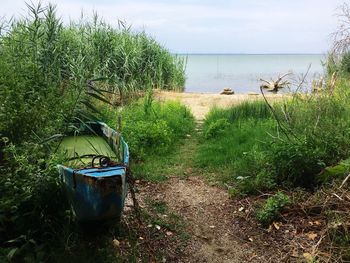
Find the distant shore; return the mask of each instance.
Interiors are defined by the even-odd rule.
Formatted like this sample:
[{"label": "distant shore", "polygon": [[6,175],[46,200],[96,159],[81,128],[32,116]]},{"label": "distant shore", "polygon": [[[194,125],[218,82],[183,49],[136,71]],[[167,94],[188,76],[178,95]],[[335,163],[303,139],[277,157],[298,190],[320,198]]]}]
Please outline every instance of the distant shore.
[{"label": "distant shore", "polygon": [[[159,100],[163,101],[170,100],[176,100],[181,101],[184,105],[188,106],[191,110],[196,119],[200,120],[204,119],[206,115],[212,107],[218,107],[225,108],[241,103],[245,101],[258,100],[263,100],[263,95],[256,93],[239,94],[229,95],[223,95],[216,93],[183,92],[161,91],[155,91],[155,97]],[[269,93],[265,96],[271,101],[280,100],[284,97],[289,95],[286,94],[273,94]]]}]

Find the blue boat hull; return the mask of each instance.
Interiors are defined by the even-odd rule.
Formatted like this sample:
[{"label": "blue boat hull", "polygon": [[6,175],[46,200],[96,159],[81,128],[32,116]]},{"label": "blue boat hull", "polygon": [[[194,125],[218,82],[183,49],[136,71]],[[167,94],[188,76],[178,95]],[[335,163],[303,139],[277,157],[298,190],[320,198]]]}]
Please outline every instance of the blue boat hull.
[{"label": "blue boat hull", "polygon": [[111,219],[120,219],[124,206],[125,199],[127,194],[127,187],[125,173],[125,169],[123,168],[114,176],[110,176],[102,178],[95,178],[86,175],[67,167],[59,166],[63,181],[66,186],[68,196],[75,214],[78,221],[99,221]]},{"label": "blue boat hull", "polygon": [[129,157],[128,147],[122,138],[117,144],[118,134],[103,123],[98,123],[102,125],[102,129],[105,133],[106,129],[110,129],[107,133],[107,141],[111,144],[111,148],[117,153],[117,149],[122,149],[122,153],[118,152],[121,159],[121,164],[101,167],[95,167],[76,169],[62,165],[58,165],[59,173],[63,182],[66,187],[68,196],[70,200],[73,212],[74,212],[78,221],[82,222],[99,221],[103,221],[112,219],[119,220],[122,214],[127,193],[127,183],[126,176]]}]

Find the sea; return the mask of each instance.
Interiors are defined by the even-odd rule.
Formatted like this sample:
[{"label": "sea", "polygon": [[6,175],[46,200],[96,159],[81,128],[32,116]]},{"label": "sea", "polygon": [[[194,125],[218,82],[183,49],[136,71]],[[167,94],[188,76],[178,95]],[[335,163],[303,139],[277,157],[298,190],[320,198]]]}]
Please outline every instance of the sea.
[{"label": "sea", "polygon": [[290,73],[286,79],[291,83],[289,88],[285,88],[284,92],[295,91],[301,82],[302,84],[300,90],[307,91],[311,89],[312,80],[319,80],[324,74],[325,69],[324,65],[326,58],[325,54],[186,54],[178,55],[187,59],[185,92],[192,92],[215,93],[221,92],[225,88],[229,88],[239,94],[251,92],[260,92],[259,88],[262,82],[261,79],[268,80],[274,80],[280,75]]}]

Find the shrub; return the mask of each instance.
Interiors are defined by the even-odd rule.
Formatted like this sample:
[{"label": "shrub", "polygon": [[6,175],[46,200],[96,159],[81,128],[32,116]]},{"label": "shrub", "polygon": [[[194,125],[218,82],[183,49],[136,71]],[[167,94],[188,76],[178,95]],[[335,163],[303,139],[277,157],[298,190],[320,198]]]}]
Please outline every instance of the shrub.
[{"label": "shrub", "polygon": [[58,237],[54,234],[61,232],[69,222],[68,214],[69,206],[64,190],[60,185],[59,178],[57,174],[56,163],[57,159],[51,158],[47,158],[47,152],[42,145],[31,143],[27,143],[21,147],[10,144],[4,149],[7,162],[7,166],[0,169],[2,176],[0,176],[0,243],[5,244],[12,259],[21,258],[31,258],[36,262],[44,259],[41,257],[47,256],[44,252],[50,249],[50,242],[56,242]]},{"label": "shrub", "polygon": [[229,125],[229,123],[227,119],[219,119],[209,124],[205,131],[205,138],[207,138],[207,139],[215,137],[224,131]]},{"label": "shrub", "polygon": [[[206,138],[215,137],[214,141],[206,141],[205,145],[201,145],[197,159],[199,165],[206,167],[220,167],[230,170],[231,178],[223,178],[234,182],[236,191],[245,194],[253,193],[259,190],[271,189],[278,184],[291,186],[314,187],[318,183],[327,182],[327,173],[321,173],[325,168],[336,165],[339,161],[347,159],[350,154],[350,117],[350,108],[347,102],[350,97],[349,84],[340,79],[332,90],[325,90],[322,94],[314,95],[304,94],[303,96],[295,95],[289,101],[274,103],[274,109],[278,122],[273,120],[268,108],[263,102],[244,103],[228,109],[213,109],[209,114],[205,122],[204,129]],[[240,181],[236,178],[245,178]]]},{"label": "shrub", "polygon": [[122,116],[123,124],[122,132],[125,139],[129,145],[132,157],[137,160],[143,160],[149,155],[160,154],[168,152],[180,138],[184,138],[186,134],[192,133],[195,125],[194,118],[188,108],[178,102],[165,102],[163,103],[155,101],[147,95],[144,99],[129,104],[120,111],[116,111],[112,107],[107,111],[105,110],[104,114],[108,124],[112,127],[116,127],[116,120],[118,115]]},{"label": "shrub", "polygon": [[342,57],[341,56],[340,64],[340,68],[341,72],[342,72],[348,75],[350,74],[350,54],[348,53],[344,53]]},{"label": "shrub", "polygon": [[[334,91],[315,96],[310,95],[306,95],[302,97],[296,97],[284,106],[285,114],[279,113],[284,126],[288,137],[283,134],[274,140],[268,153],[269,158],[279,183],[286,182],[295,186],[311,187],[315,185],[318,175],[325,167],[337,164],[340,160],[345,159],[349,156],[350,152],[347,146],[350,142],[350,121],[349,117],[350,109],[347,102],[349,95],[347,88],[348,85],[339,81]],[[282,118],[281,116],[288,116],[288,118]]]},{"label": "shrub", "polygon": [[[71,226],[70,215],[66,213],[69,208],[59,183],[58,175],[55,166],[57,157],[47,148],[36,143],[54,134],[64,132],[71,121],[84,121],[91,118],[93,109],[97,107],[95,101],[85,99],[87,94],[105,98],[104,94],[112,94],[111,98],[118,97],[121,101],[127,95],[153,88],[182,90],[184,85],[184,60],[171,54],[153,39],[144,33],[133,32],[127,27],[114,28],[102,21],[97,16],[91,21],[82,20],[76,23],[63,24],[56,15],[54,6],[28,5],[29,13],[28,17],[15,20],[5,26],[6,32],[0,31],[0,174],[0,261],[6,261],[1,257],[9,252],[11,257],[21,253],[21,259],[27,258],[29,263],[47,261],[37,254],[50,251],[50,240],[60,240],[64,245],[64,228]],[[174,139],[171,128],[172,122],[154,117],[143,119],[143,114],[136,124],[130,122],[131,126],[145,134],[135,134],[131,147],[152,149],[159,144],[166,148]],[[107,79],[102,90],[95,90],[93,86],[86,87],[86,81],[100,75]],[[82,111],[90,106],[90,111]],[[180,128],[179,134],[186,129]]]},{"label": "shrub", "polygon": [[125,125],[124,131],[126,141],[128,142],[132,156],[137,159],[144,159],[147,153],[159,153],[167,150],[173,140],[173,135],[167,123],[163,120],[156,120],[152,121],[138,120],[140,121],[131,122]]},{"label": "shrub", "polygon": [[195,125],[194,117],[189,109],[178,101],[169,101],[162,103],[156,102],[152,104],[153,112],[154,115],[153,118],[164,120],[167,124],[171,130],[174,135],[177,139],[185,137],[185,135],[193,132]]},{"label": "shrub", "polygon": [[316,145],[311,145],[306,142],[292,142],[287,141],[283,142],[277,142],[271,147],[271,151],[268,153],[271,164],[271,168],[276,175],[276,178],[279,184],[286,184],[290,186],[297,186],[310,187],[314,185],[315,181],[315,176],[320,173],[325,166],[325,164],[322,159],[320,152]]},{"label": "shrub", "polygon": [[257,211],[256,216],[257,219],[260,224],[264,226],[268,226],[271,223],[278,218],[279,215],[288,204],[289,206],[290,202],[289,197],[281,192],[279,192],[274,195],[268,198],[263,206]]}]

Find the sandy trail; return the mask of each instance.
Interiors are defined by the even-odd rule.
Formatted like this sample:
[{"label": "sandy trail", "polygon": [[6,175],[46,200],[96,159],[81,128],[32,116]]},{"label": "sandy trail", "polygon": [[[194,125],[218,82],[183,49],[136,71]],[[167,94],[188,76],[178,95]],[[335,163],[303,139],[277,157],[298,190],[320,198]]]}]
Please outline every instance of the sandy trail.
[{"label": "sandy trail", "polygon": [[[197,171],[193,171],[185,178],[171,177],[165,182],[156,184],[152,184],[145,188],[141,189],[141,200],[147,197],[160,201],[165,202],[170,209],[182,217],[188,225],[187,230],[191,236],[190,241],[179,256],[180,260],[175,262],[202,262],[225,263],[248,262],[280,262],[275,256],[273,260],[271,256],[274,252],[268,254],[267,251],[260,251],[251,245],[251,240],[246,236],[242,238],[241,231],[236,214],[240,208],[229,196],[226,189],[210,185],[204,177]],[[189,107],[197,120],[197,131],[200,131],[205,116],[209,111],[211,107],[227,107],[248,100],[254,100],[263,99],[262,95],[233,95],[229,96],[214,94],[192,93],[157,92],[155,97],[159,100],[179,100]],[[195,153],[196,149],[189,153],[180,149],[178,154],[183,158],[190,158]],[[282,95],[267,94],[269,101],[280,100]],[[194,136],[187,140],[198,140],[198,136]],[[182,147],[185,149],[190,144],[186,143]],[[189,170],[192,171],[192,167],[188,167]]]},{"label": "sandy trail", "polygon": [[[203,120],[211,108],[215,106],[217,107],[226,108],[243,102],[249,100],[263,100],[263,95],[255,93],[245,94],[224,95],[209,93],[194,93],[178,92],[156,91],[155,96],[158,100],[162,101],[171,100],[177,100],[181,101],[184,105],[188,106],[197,120]],[[277,100],[281,100],[285,95],[279,94],[273,94],[269,93],[265,95],[269,101],[273,102]]]},{"label": "sandy trail", "polygon": [[171,209],[175,211],[183,217],[188,225],[189,232],[192,236],[189,244],[185,249],[181,257],[181,262],[211,262],[215,263],[228,262],[247,262],[247,248],[241,244],[235,235],[234,225],[232,222],[233,209],[228,196],[225,190],[212,186],[208,186],[201,177],[195,176],[184,179],[176,178],[172,178],[158,190],[160,194],[156,197],[166,202]]}]

